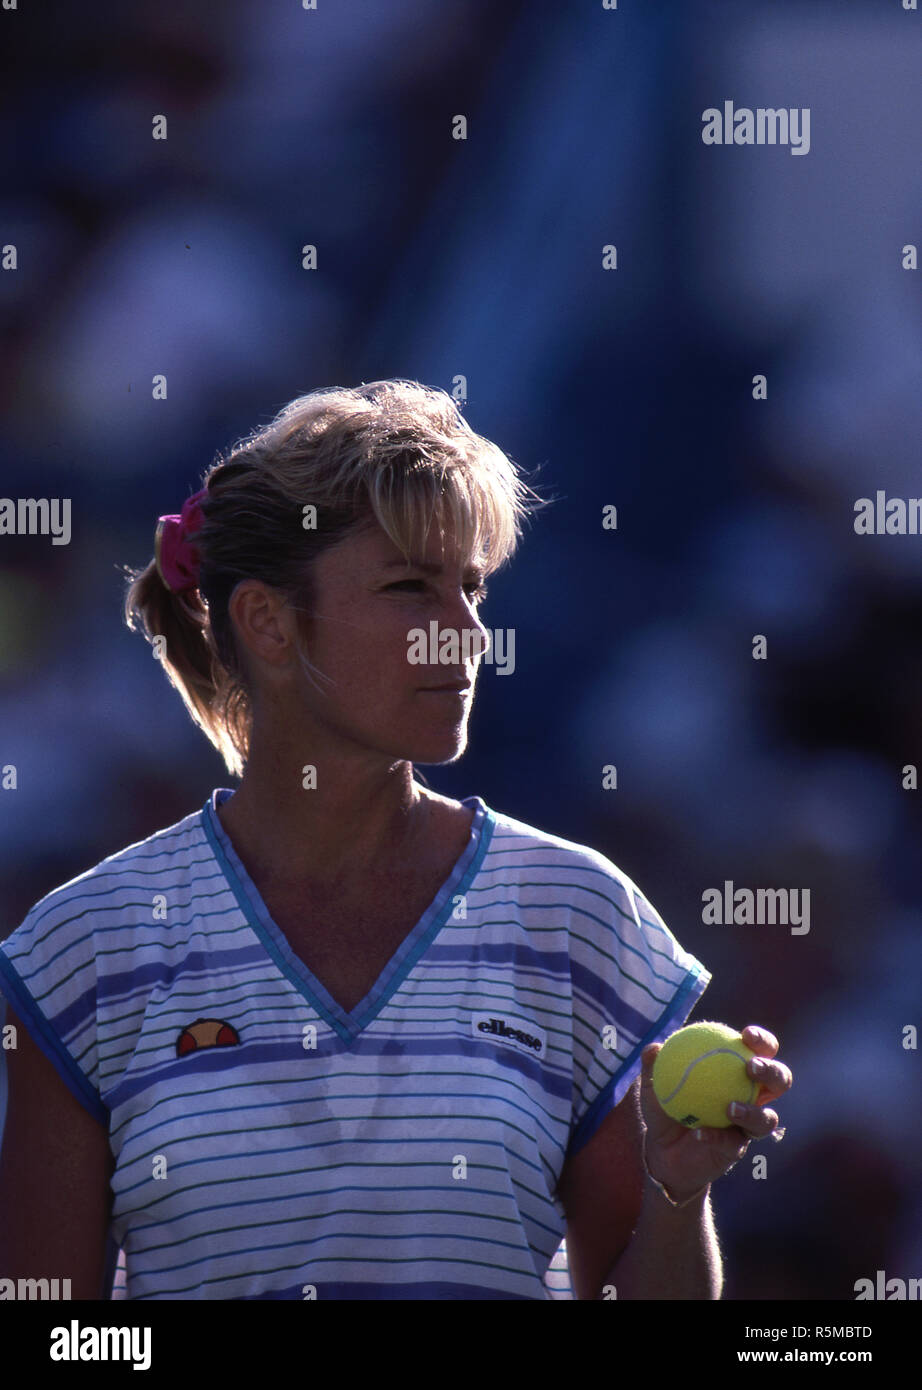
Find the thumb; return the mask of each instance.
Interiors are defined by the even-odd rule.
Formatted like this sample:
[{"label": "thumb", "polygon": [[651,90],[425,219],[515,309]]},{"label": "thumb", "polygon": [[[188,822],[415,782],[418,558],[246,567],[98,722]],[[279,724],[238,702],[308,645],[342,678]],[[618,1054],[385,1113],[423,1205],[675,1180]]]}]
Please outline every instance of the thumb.
[{"label": "thumb", "polygon": [[652,1071],[656,1056],[663,1045],[662,1043],[652,1043],[642,1050],[642,1068],[641,1073],[644,1086],[652,1084]]},{"label": "thumb", "polygon": [[656,1097],[653,1085],[652,1074],[656,1056],[664,1044],[655,1042],[643,1049],[642,1056],[641,1083],[641,1111],[645,1124],[649,1130],[657,1132],[664,1127],[670,1127],[672,1123],[663,1111]]}]

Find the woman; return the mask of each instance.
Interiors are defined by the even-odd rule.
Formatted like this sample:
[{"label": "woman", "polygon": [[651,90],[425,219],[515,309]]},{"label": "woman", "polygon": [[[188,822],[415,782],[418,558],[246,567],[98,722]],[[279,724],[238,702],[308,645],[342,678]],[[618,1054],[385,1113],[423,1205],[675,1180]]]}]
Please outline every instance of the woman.
[{"label": "woman", "polygon": [[[649,1087],[650,1067],[661,1040],[682,1023],[711,977],[674,939],[639,890],[604,856],[491,811],[476,795],[456,803],[414,780],[414,763],[451,763],[463,753],[479,652],[488,639],[477,613],[485,577],[510,557],[536,497],[496,446],[475,435],[446,394],[402,381],[310,393],[211,467],[202,490],[158,526],[155,561],[133,579],[125,604],[130,624],[143,627],[189,710],[241,781],[238,790],[216,789],[202,810],[113,856],[41,900],[0,950],[0,971],[21,1043],[10,1057],[10,1108],[1,1164],[0,1270],[68,1275],[78,1299],[109,1291],[114,1249],[124,1250],[128,1298],[549,1298],[549,1264],[564,1235],[576,1297],[719,1297],[720,1271],[708,1186],[779,1119],[765,1104],[791,1085],[771,1035],[749,1029],[762,1105],[744,1106],[733,1128],[692,1133],[665,1117]],[[476,635],[448,661],[407,659],[434,632]]]}]

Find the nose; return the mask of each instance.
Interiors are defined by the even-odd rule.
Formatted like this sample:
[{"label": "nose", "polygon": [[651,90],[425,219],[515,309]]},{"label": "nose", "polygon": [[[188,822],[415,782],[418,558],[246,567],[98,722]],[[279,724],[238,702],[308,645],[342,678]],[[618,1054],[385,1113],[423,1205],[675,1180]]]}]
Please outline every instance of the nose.
[{"label": "nose", "polygon": [[469,651],[473,660],[478,661],[488,649],[491,640],[489,632],[480,619],[470,599],[464,592],[446,614],[443,623],[444,627],[457,630],[463,642],[465,633],[469,633],[464,648],[465,652]]},{"label": "nose", "polygon": [[475,679],[480,663],[490,644],[489,636],[477,626],[469,625],[459,630],[459,648],[461,660],[464,664],[459,678],[469,680]]}]

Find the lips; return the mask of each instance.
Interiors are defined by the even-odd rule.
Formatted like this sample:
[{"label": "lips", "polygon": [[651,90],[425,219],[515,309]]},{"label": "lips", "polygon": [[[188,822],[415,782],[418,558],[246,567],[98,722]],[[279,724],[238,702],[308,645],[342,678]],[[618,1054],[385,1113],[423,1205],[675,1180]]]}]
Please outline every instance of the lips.
[{"label": "lips", "polygon": [[423,687],[421,689],[427,691],[433,692],[437,691],[459,693],[464,693],[468,691],[472,688],[472,683],[468,681],[458,681],[454,682],[448,682],[437,686]]}]

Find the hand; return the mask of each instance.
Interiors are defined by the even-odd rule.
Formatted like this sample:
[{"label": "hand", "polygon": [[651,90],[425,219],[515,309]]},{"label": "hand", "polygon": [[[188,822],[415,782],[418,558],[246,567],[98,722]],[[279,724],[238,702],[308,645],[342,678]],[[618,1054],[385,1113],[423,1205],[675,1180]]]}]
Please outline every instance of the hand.
[{"label": "hand", "polygon": [[775,1130],[779,1123],[777,1112],[765,1106],[785,1093],[792,1084],[792,1072],[782,1063],[774,1060],[779,1046],[777,1039],[765,1029],[751,1025],[742,1030],[743,1041],[756,1055],[746,1065],[747,1073],[761,1084],[754,1104],[736,1104],[728,1108],[728,1117],[736,1122],[726,1129],[708,1127],[692,1130],[667,1116],[657,1101],[652,1084],[652,1065],[662,1044],[650,1044],[642,1053],[641,1108],[647,1131],[645,1142],[648,1167],[654,1178],[663,1185],[677,1203],[687,1200],[730,1169],[745,1154],[752,1139],[764,1138]]}]

